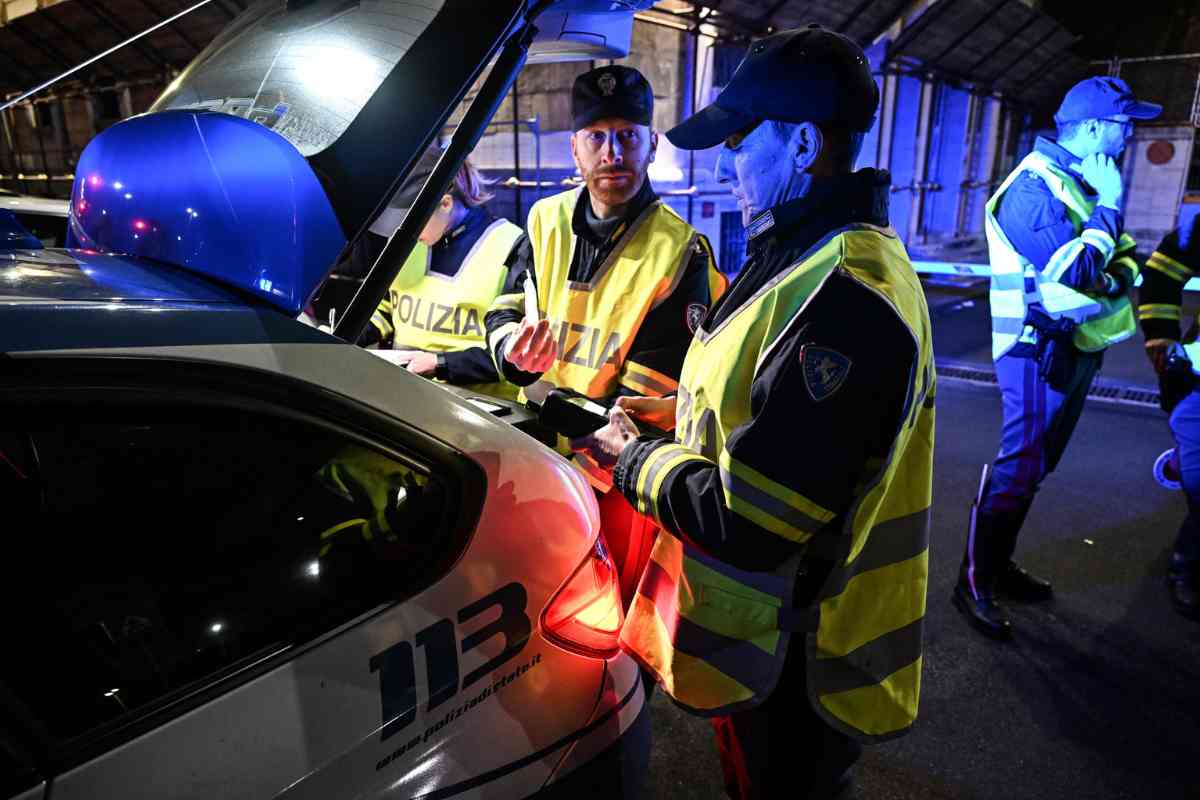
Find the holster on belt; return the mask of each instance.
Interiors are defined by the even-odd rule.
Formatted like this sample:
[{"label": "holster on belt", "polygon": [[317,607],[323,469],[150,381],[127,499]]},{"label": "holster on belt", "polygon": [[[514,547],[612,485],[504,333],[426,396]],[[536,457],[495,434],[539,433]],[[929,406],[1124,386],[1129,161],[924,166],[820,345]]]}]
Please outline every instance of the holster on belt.
[{"label": "holster on belt", "polygon": [[1076,325],[1074,321],[1066,317],[1054,318],[1037,306],[1030,306],[1027,311],[1025,323],[1032,326],[1037,333],[1036,357],[1039,367],[1039,377],[1051,388],[1061,393],[1067,390],[1074,372],[1079,352],[1073,342],[1073,336]]}]

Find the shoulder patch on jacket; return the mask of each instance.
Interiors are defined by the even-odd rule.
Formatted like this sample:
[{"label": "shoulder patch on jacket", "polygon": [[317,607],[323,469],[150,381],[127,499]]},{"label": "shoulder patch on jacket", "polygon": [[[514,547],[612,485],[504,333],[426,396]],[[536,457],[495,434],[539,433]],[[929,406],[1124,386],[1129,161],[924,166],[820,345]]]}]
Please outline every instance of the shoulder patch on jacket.
[{"label": "shoulder patch on jacket", "polygon": [[831,349],[810,344],[806,344],[801,347],[799,359],[803,373],[806,390],[815,402],[821,402],[836,393],[844,384],[852,365],[851,360],[840,353]]},{"label": "shoulder patch on jacket", "polygon": [[688,329],[692,334],[696,333],[708,310],[705,305],[698,303],[692,303],[687,305],[685,315],[685,322]]}]

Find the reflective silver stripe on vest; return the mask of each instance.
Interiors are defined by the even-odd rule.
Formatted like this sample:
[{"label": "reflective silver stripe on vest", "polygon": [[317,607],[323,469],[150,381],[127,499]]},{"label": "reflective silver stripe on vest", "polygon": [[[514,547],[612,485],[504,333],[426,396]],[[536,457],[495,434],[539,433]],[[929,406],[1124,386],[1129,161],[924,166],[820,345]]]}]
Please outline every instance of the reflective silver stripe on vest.
[{"label": "reflective silver stripe on vest", "polygon": [[853,562],[832,574],[822,592],[822,599],[834,597],[842,593],[851,579],[859,574],[905,561],[918,556],[928,549],[930,510],[926,509],[910,515],[898,518],[876,525],[872,530],[865,545]]},{"label": "reflective silver stripe on vest", "polygon": [[778,499],[730,472],[722,466],[719,470],[725,492],[739,498],[750,505],[767,513],[790,526],[806,533],[814,534],[826,524],[811,517],[787,503]]},{"label": "reflective silver stripe on vest", "polygon": [[817,687],[822,695],[842,692],[880,684],[889,676],[916,661],[922,653],[923,617],[909,624],[869,641],[847,655],[836,658],[818,658],[810,661],[808,667],[809,680]]}]

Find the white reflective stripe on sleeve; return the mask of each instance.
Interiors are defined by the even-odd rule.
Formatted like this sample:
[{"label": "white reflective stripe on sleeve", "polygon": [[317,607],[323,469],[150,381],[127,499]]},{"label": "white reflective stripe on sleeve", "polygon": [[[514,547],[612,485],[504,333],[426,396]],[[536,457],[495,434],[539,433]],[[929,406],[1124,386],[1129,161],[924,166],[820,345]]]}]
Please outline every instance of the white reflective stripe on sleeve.
[{"label": "white reflective stripe on sleeve", "polygon": [[1082,252],[1085,244],[1083,238],[1079,237],[1068,242],[1060,247],[1050,258],[1043,271],[1046,279],[1057,283]]},{"label": "white reflective stripe on sleeve", "polygon": [[1116,247],[1116,243],[1112,237],[1106,232],[1102,230],[1093,228],[1085,228],[1082,232],[1079,237],[1082,241],[1095,247],[1102,253],[1106,265],[1111,259]]}]

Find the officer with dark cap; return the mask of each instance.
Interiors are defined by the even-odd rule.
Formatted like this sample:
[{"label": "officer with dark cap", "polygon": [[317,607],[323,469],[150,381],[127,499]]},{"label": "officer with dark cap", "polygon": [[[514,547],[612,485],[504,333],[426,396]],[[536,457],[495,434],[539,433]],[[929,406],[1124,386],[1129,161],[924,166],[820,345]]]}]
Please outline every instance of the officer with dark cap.
[{"label": "officer with dark cap", "polygon": [[1058,139],[1041,137],[985,205],[985,226],[992,274],[990,296],[993,359],[1002,397],[1003,419],[999,451],[991,465],[985,466],[969,518],[963,559],[952,602],[974,628],[993,639],[1011,638],[1012,623],[1000,599],[1039,603],[1053,599],[1051,583],[1026,571],[1013,559],[1019,534],[1042,481],[1059,463],[1084,407],[1087,393],[1109,346],[1135,335],[1136,325],[1129,293],[1140,270],[1133,258],[1136,243],[1123,228],[1123,183],[1118,160],[1133,132],[1135,121],[1155,118],[1162,106],[1137,100],[1123,80],[1093,76],[1068,90],[1055,116]]},{"label": "officer with dark cap", "polygon": [[[606,66],[581,74],[573,85],[571,150],[585,185],[536,202],[528,214],[527,245],[516,266],[517,289],[495,300],[486,318],[488,344],[501,375],[523,389],[521,399],[541,400],[551,387],[564,387],[601,402],[622,395],[664,396],[676,392],[681,364],[696,325],[723,284],[707,240],[658,198],[647,176],[656,155],[659,135],[652,129],[653,93],[642,73],[626,66]],[[629,600],[655,529],[616,493],[610,493],[609,474],[585,456],[575,460],[601,494],[601,524],[621,573],[625,597]],[[527,279],[535,283],[539,319],[526,317],[523,293]]]},{"label": "officer with dark cap", "polygon": [[[776,33],[754,43],[716,102],[666,134],[681,149],[721,146],[716,177],[729,185],[747,223],[749,257],[730,289],[703,319],[683,364],[677,400],[623,398],[588,444],[598,462],[612,462],[614,487],[662,527],[621,634],[621,645],[644,665],[678,705],[712,719],[730,797],[839,797],[864,743],[906,733],[917,715],[928,565],[928,515],[931,502],[935,388],[930,324],[924,294],[902,244],[888,221],[889,174],[872,169],[852,171],[866,132],[873,125],[879,94],[863,52],[852,40],[815,25]],[[630,417],[673,415],[674,441],[638,436]]]}]

